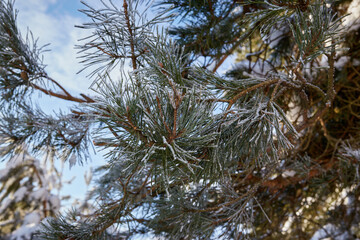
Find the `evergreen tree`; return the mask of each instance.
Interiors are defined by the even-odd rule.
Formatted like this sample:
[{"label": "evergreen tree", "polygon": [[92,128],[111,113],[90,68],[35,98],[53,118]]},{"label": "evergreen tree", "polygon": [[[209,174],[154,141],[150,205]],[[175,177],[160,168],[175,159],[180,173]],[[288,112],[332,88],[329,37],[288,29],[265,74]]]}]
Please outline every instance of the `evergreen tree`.
[{"label": "evergreen tree", "polygon": [[[78,48],[85,69],[93,80],[94,96],[74,96],[48,75],[42,60],[42,50],[29,38],[23,40],[16,26],[16,15],[11,1],[0,0],[0,82],[2,114],[0,133],[4,157],[9,157],[21,144],[27,144],[33,153],[44,153],[50,148],[59,153],[58,157],[73,163],[87,161],[90,144],[105,149],[107,164],[97,170],[102,173],[92,194],[98,207],[86,215],[76,209],[45,221],[38,237],[45,239],[120,239],[149,234],[174,239],[315,239],[327,237],[335,239],[360,239],[359,193],[360,128],[360,50],[358,0],[349,1],[303,0],[165,0],[156,2],[155,6],[159,11],[156,17],[149,19],[139,9],[142,0],[102,1],[103,7],[97,10],[84,1],[85,10],[80,10],[91,19],[80,27],[92,32]],[[78,104],[67,114],[49,115],[30,103],[31,94],[36,91]],[[239,61],[224,73],[218,70],[235,54]],[[157,25],[167,21],[172,23],[169,29],[162,29]]]},{"label": "evergreen tree", "polygon": [[[62,185],[61,176],[61,172],[57,171],[50,155],[47,164],[46,161],[41,162],[31,157],[24,148],[15,150],[17,155],[8,161],[5,168],[0,170],[0,238],[17,240],[26,239],[31,239],[38,229],[41,220],[49,216],[55,216],[58,212],[60,208],[60,199],[59,192]],[[58,190],[57,194],[53,190]]]}]

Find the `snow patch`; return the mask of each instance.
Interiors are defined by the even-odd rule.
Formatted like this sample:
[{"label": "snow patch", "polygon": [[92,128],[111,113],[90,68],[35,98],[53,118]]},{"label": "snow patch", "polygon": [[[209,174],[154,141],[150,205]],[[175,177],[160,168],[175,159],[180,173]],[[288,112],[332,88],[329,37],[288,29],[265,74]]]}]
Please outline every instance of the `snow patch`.
[{"label": "snow patch", "polygon": [[339,58],[334,64],[335,68],[339,70],[345,66],[348,61],[349,63],[350,57],[348,56],[343,56]]},{"label": "snow patch", "polygon": [[73,152],[69,159],[69,165],[70,169],[76,164],[76,160],[77,160],[76,156]]},{"label": "snow patch", "polygon": [[34,212],[28,214],[24,217],[24,221],[22,226],[16,230],[11,234],[11,240],[15,240],[32,239],[32,236],[34,232],[38,230],[39,224],[41,220],[39,213]]},{"label": "snow patch", "polygon": [[60,200],[57,196],[53,195],[52,194],[49,198],[49,202],[51,206],[51,207],[54,211],[58,211],[59,210],[61,206],[60,204]]},{"label": "snow patch", "polygon": [[27,214],[24,218],[24,225],[29,225],[36,224],[40,223],[41,219],[40,214],[36,212],[34,212]]},{"label": "snow patch", "polygon": [[355,67],[360,65],[360,61],[357,59],[353,59],[353,66]]},{"label": "snow patch", "polygon": [[345,18],[344,21],[344,25],[348,27],[349,27],[348,31],[354,31],[360,28],[360,0],[353,0],[349,6],[347,10],[347,14],[351,14]]},{"label": "snow patch", "polygon": [[13,240],[17,240],[32,239],[32,235],[38,228],[39,227],[32,224],[30,225],[24,225],[19,228],[15,231],[13,232],[10,239]]},{"label": "snow patch", "polygon": [[350,234],[347,232],[341,232],[337,227],[332,224],[327,224],[317,231],[315,233],[312,237],[311,240],[319,240],[327,238],[330,238],[336,240],[344,240],[351,239]]},{"label": "snow patch", "polygon": [[14,193],[14,197],[16,201],[21,201],[24,197],[25,195],[28,191],[27,187],[23,186],[21,187]]},{"label": "snow patch", "polygon": [[2,201],[2,204],[0,208],[0,213],[1,213],[9,206],[12,201],[12,199],[8,198],[6,198],[6,199]]},{"label": "snow patch", "polygon": [[282,177],[285,178],[290,177],[294,177],[296,173],[294,170],[286,170],[282,173]]},{"label": "snow patch", "polygon": [[43,200],[47,199],[48,195],[48,191],[44,188],[39,188],[38,190],[34,191],[31,195],[34,199]]},{"label": "snow patch", "polygon": [[6,176],[8,175],[9,169],[7,168],[0,170],[0,179],[1,179]]}]

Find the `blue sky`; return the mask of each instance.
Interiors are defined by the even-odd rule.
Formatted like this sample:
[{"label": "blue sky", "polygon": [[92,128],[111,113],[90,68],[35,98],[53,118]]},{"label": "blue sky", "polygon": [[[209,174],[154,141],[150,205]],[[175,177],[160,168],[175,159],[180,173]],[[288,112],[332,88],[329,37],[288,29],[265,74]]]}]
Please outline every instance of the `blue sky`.
[{"label": "blue sky", "polygon": [[[18,26],[24,38],[28,29],[31,30],[35,38],[39,38],[39,45],[50,43],[48,47],[49,51],[44,54],[44,63],[48,65],[46,69],[49,75],[60,83],[73,94],[84,93],[91,94],[89,87],[92,81],[86,78],[86,73],[76,74],[81,68],[76,57],[77,50],[73,47],[80,42],[77,40],[87,35],[84,30],[74,27],[74,25],[79,25],[89,20],[77,10],[83,7],[79,0],[16,0],[15,7],[19,10],[18,17]],[[77,165],[69,169],[68,165],[65,165],[64,180],[68,180],[74,177],[76,178],[70,185],[65,184],[62,190],[62,195],[70,195],[74,198],[83,199],[87,189],[84,180],[84,173],[89,170],[89,166],[98,166],[104,162],[101,152],[92,156],[92,161],[82,166]],[[66,111],[71,104],[67,102],[55,98],[51,98],[35,92],[39,99],[38,101],[40,106],[49,113],[61,110]],[[97,0],[89,0],[88,3],[96,5],[100,2]]]}]

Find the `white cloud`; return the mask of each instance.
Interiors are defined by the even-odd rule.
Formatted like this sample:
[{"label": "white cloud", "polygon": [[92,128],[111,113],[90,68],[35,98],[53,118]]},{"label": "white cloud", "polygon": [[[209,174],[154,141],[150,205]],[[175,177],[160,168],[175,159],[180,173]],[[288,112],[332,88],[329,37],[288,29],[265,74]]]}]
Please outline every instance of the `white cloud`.
[{"label": "white cloud", "polygon": [[51,5],[57,2],[57,0],[19,0],[15,2],[18,9],[26,10],[31,9],[36,9],[39,11],[44,11]]},{"label": "white cloud", "polygon": [[[39,45],[51,44],[47,47],[52,51],[44,53],[44,62],[47,66],[46,70],[50,77],[54,78],[63,86],[72,93],[83,93],[92,94],[93,92],[89,88],[93,81],[85,76],[90,73],[90,70],[77,74],[83,67],[79,62],[77,51],[79,51],[74,48],[76,44],[82,44],[78,40],[87,36],[89,32],[83,29],[76,28],[75,25],[81,25],[89,21],[89,18],[84,15],[78,13],[79,4],[80,0],[16,0],[15,7],[19,10],[18,19],[18,25],[23,36],[26,37],[27,27],[31,30],[35,38],[39,38]],[[89,5],[96,8],[104,7],[99,0],[85,0]],[[114,3],[121,8],[122,4],[122,0],[114,0]],[[110,75],[116,80],[119,73],[113,71]],[[127,69],[127,64],[124,65]]]},{"label": "white cloud", "polygon": [[[57,7],[58,0],[17,0],[15,6],[19,10],[18,19],[18,25],[24,38],[29,27],[35,38],[39,38],[39,44],[43,45],[48,43],[52,44],[48,47],[51,51],[44,54],[44,61],[47,66],[47,71],[51,77],[55,79],[67,89],[77,92],[90,92],[89,87],[91,80],[87,79],[85,74],[76,74],[82,67],[78,62],[75,46],[78,42],[78,39],[85,37],[87,33],[84,30],[74,27],[74,25],[81,25],[86,19],[74,16],[69,8],[69,12],[61,11],[56,14],[51,10]],[[74,15],[77,10],[74,4]]]}]

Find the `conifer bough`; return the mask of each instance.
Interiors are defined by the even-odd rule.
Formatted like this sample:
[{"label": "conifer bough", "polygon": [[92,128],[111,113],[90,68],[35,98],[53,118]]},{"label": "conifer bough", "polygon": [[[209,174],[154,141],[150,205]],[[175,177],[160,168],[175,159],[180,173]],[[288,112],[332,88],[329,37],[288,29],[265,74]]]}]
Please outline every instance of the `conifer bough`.
[{"label": "conifer bough", "polygon": [[[43,50],[29,37],[23,38],[16,25],[16,12],[11,1],[0,0],[0,75],[1,107],[0,135],[3,158],[11,156],[16,148],[25,144],[34,153],[42,153],[50,148],[57,152],[57,156],[74,164],[75,156],[79,164],[89,158],[88,148],[93,144],[97,150],[106,149],[107,164],[97,170],[102,173],[91,195],[96,203],[96,210],[87,215],[76,209],[56,217],[45,219],[37,237],[44,239],[118,239],[135,238],[139,235],[162,236],[169,239],[304,239],[327,237],[360,238],[359,217],[359,148],[360,84],[359,19],[344,21],[345,13],[351,13],[353,1],[211,0],[207,1],[179,0],[158,1],[150,8],[158,10],[152,19],[139,10],[150,4],[144,1],[127,0],[119,1],[104,0],[99,10],[84,1],[84,10],[79,10],[89,18],[89,22],[79,26],[90,33],[78,46],[81,62],[92,80],[93,96],[71,94],[61,84],[61,79],[52,79],[42,61]],[[47,95],[76,103],[70,113],[51,115],[30,104],[31,94],[39,91]],[[224,71],[224,63],[228,64],[236,54],[237,58],[231,69]],[[159,27],[162,23],[171,21],[170,28]]]}]

